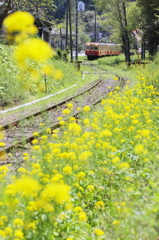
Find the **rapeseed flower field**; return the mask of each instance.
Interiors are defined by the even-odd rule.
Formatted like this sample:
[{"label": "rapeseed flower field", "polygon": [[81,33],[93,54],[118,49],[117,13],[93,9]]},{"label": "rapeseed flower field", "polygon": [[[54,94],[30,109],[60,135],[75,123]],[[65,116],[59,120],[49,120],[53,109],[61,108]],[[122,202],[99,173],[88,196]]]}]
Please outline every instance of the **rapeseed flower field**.
[{"label": "rapeseed flower field", "polygon": [[43,78],[50,77],[58,81],[63,78],[63,74],[61,70],[54,68],[50,62],[51,58],[55,55],[55,53],[50,45],[46,42],[39,38],[34,34],[38,33],[38,30],[34,24],[35,19],[31,14],[27,12],[18,11],[13,13],[6,17],[3,23],[6,33],[6,38],[10,44],[14,45],[13,58],[18,68],[18,74],[17,79],[22,82],[22,86],[26,89],[31,91],[32,87],[38,89],[42,92],[46,91],[45,87],[45,83]]},{"label": "rapeseed flower field", "polygon": [[[24,163],[20,166],[14,174],[10,170],[10,166],[0,166],[1,189],[0,194],[0,240],[81,240],[111,240],[118,239],[122,240],[157,239],[159,232],[158,224],[159,208],[158,178],[159,160],[159,121],[158,116],[159,102],[157,89],[144,76],[139,75],[139,82],[133,87],[127,84],[124,91],[120,92],[118,88],[107,96],[95,110],[86,105],[82,110],[81,116],[77,123],[75,118],[71,117],[68,122],[64,121],[65,116],[70,116],[74,104],[68,104],[66,109],[58,120],[61,125],[60,129],[52,130],[47,128],[45,134],[41,135],[37,132],[34,133],[35,138],[32,143],[32,150],[23,154]],[[3,143],[4,133],[1,128],[0,133],[1,146]],[[40,124],[44,126],[45,122]]]},{"label": "rapeseed flower field", "polygon": [[[127,84],[124,92],[109,93],[108,97],[102,101],[98,109],[93,110],[88,106],[84,107],[80,122],[76,123],[75,119],[71,117],[68,123],[64,122],[61,129],[52,131],[46,128],[46,134],[40,136],[37,132],[33,133],[36,138],[33,142],[31,153],[24,153],[25,164],[18,168],[14,177],[9,170],[9,166],[0,166],[1,187],[0,202],[0,233],[1,239],[13,239],[17,240],[24,239],[63,239],[67,240],[74,239],[84,240],[115,239],[157,239],[158,229],[159,196],[158,192],[159,142],[157,114],[159,107],[159,100],[156,96],[156,89],[152,86],[147,86],[140,83],[131,89]],[[67,109],[71,111],[73,104],[69,104]],[[68,115],[67,110],[64,114]],[[59,122],[63,121],[60,117]]]}]

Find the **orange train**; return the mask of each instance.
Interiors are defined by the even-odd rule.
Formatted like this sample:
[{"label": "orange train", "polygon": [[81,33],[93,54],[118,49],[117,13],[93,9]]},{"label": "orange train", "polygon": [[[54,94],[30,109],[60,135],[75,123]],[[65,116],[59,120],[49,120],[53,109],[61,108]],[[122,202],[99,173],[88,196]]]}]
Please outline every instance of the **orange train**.
[{"label": "orange train", "polygon": [[120,45],[115,44],[101,43],[97,43],[89,42],[91,43],[86,43],[85,48],[85,55],[86,55],[88,60],[93,60],[99,58],[99,57],[110,56],[116,55],[116,56],[121,54],[122,53],[122,49]]}]

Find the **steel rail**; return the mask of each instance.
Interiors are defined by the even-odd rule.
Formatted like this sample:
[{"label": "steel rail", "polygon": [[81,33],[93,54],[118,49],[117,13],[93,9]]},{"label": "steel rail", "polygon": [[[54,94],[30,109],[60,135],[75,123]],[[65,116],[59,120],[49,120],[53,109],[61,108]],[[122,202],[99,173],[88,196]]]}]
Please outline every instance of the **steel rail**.
[{"label": "steel rail", "polygon": [[[23,145],[29,143],[31,143],[34,138],[35,140],[35,136],[34,135],[30,135],[30,136],[25,139],[26,140],[21,140],[17,142],[15,143],[17,144],[13,144],[5,148],[4,147],[2,151],[0,151],[0,155],[3,152],[8,153],[12,150],[18,148],[20,146],[21,146],[25,148]],[[48,126],[46,127],[51,129],[52,132],[55,129],[62,127],[61,126],[59,122],[57,122],[50,126]],[[95,101],[91,104],[91,106],[95,106],[96,105],[102,101],[103,97],[101,98],[100,98]],[[71,115],[73,117],[75,117],[83,111],[80,110],[75,112]],[[2,165],[7,164],[12,162],[8,161],[4,161],[6,162],[1,162],[0,165]],[[43,130],[39,132],[39,136],[40,135],[44,134],[45,130]],[[106,94],[109,94],[111,92],[115,91],[116,86],[115,88],[114,86],[114,89],[113,89]],[[68,118],[62,119],[67,122],[70,117],[70,115]],[[121,83],[122,79],[120,78],[119,82]],[[82,93],[85,92],[84,90]]]},{"label": "steel rail", "polygon": [[[102,76],[101,75],[97,82],[90,87],[80,93],[79,93],[68,98],[63,101],[60,102],[51,106],[51,107],[43,109],[25,117],[19,119],[15,121],[8,124],[2,126],[2,129],[6,130],[10,128],[9,127],[15,126],[17,127],[19,122],[23,121],[32,117],[35,117],[43,113],[44,112],[49,111],[53,109],[55,109],[59,106],[62,105],[71,100],[88,92],[92,89],[96,87],[102,80]],[[19,146],[25,143],[25,144],[32,141],[35,138],[33,137],[35,136],[31,135],[22,140],[16,141],[16,143],[14,143],[4,148],[0,149],[0,154],[2,154],[4,152],[8,153],[16,146],[14,145]],[[56,123],[52,126],[50,127],[53,129],[58,128],[60,126],[59,123]],[[79,113],[76,112],[73,116]],[[42,132],[39,132],[42,134],[43,130]],[[48,126],[47,128],[49,128]]]},{"label": "steel rail", "polygon": [[[19,122],[32,117],[37,116],[43,113],[44,112],[49,111],[56,108],[57,107],[64,104],[72,99],[84,94],[85,93],[94,88],[102,81],[102,76],[100,76],[100,79],[93,85],[86,90],[82,91],[82,92],[72,96],[66,99],[65,100],[51,106],[52,107],[42,109],[41,111],[38,111],[25,117],[19,119],[15,121],[8,124],[4,125],[3,126],[4,129],[8,129],[11,126],[18,124]],[[11,151],[18,148],[19,147],[25,148],[24,144],[31,143],[33,139],[35,139],[34,135],[30,135],[24,139],[16,142],[15,144],[12,144],[0,150],[0,154],[12,152]],[[104,70],[105,71],[101,73],[111,73],[117,76],[119,83],[123,88],[124,84],[123,78],[122,78],[118,75],[115,73],[98,67],[98,69]],[[46,128],[50,128],[53,132],[54,129],[60,128],[60,126],[61,126],[59,122],[57,122],[52,125]],[[100,98],[92,103],[91,102],[91,106],[93,106],[101,102],[103,98],[103,95],[102,98]],[[0,165],[2,165],[12,163],[14,162],[6,160],[3,163],[1,160]],[[75,117],[83,111],[77,111],[77,110],[71,115]],[[40,131],[38,131],[39,135],[41,135],[46,131],[44,130]],[[106,95],[110,93],[111,92],[115,91],[116,86],[115,88],[110,90]],[[62,119],[67,122],[70,117],[70,116],[68,118]],[[95,66],[95,64],[91,64],[91,66]],[[100,74],[100,72],[96,72],[99,74]]]},{"label": "steel rail", "polygon": [[100,76],[100,77],[96,83],[89,88],[83,91],[82,92],[72,96],[62,101],[47,108],[45,108],[39,111],[34,112],[34,113],[27,116],[19,119],[8,124],[4,125],[1,126],[1,128],[5,130],[9,128],[10,126],[14,126],[18,124],[20,122],[33,117],[38,116],[45,112],[52,110],[62,105],[76,97],[77,97],[84,94],[84,93],[89,91],[97,85],[102,81],[102,76]]}]

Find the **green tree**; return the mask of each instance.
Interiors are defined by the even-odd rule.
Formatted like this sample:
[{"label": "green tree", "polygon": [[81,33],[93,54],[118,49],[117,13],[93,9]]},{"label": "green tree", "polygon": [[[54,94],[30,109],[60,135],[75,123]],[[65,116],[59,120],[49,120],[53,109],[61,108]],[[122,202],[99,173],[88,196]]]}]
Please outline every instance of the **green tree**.
[{"label": "green tree", "polygon": [[159,5],[159,1],[157,0],[145,0],[147,1],[141,0],[137,0],[137,4],[140,8],[141,9],[142,21],[142,25],[141,27],[144,33],[143,38],[144,41],[146,41],[149,52],[149,54],[153,56],[156,52],[157,50],[157,46],[159,43]]},{"label": "green tree", "polygon": [[109,25],[110,23],[113,27],[115,29],[113,30],[118,32],[121,40],[122,42],[123,49],[125,56],[126,61],[129,62],[130,62],[130,44],[128,28],[127,11],[126,13],[127,1],[125,0],[106,0],[108,1],[103,0],[97,1],[99,0],[94,0],[95,4],[103,13],[107,13],[107,17],[110,19],[111,17],[111,24],[109,20]]},{"label": "green tree", "polygon": [[11,12],[13,12],[19,10],[23,11],[27,11],[41,18],[48,18],[51,16],[50,13],[55,7],[54,2],[54,0],[6,0],[2,1],[2,0],[0,2],[0,29],[2,26],[2,24],[5,17]]},{"label": "green tree", "polygon": [[12,5],[12,0],[3,0],[5,1],[0,1],[0,29],[1,29],[4,18],[6,17],[9,11],[11,11],[12,8],[11,3]]},{"label": "green tree", "polygon": [[130,2],[132,3],[128,3],[127,6],[127,11],[128,27],[128,31],[131,32],[131,31],[142,27],[142,20],[143,22],[142,18],[141,9],[137,6],[136,2]]},{"label": "green tree", "polygon": [[[137,6],[136,2],[130,2],[129,4],[128,2],[127,11],[128,27],[129,36],[130,40],[130,44],[131,48],[136,48],[137,46],[137,42],[136,38],[132,35],[132,31],[139,28],[142,29],[142,20],[143,22],[142,18],[141,9]],[[141,33],[140,36],[142,37]]]}]

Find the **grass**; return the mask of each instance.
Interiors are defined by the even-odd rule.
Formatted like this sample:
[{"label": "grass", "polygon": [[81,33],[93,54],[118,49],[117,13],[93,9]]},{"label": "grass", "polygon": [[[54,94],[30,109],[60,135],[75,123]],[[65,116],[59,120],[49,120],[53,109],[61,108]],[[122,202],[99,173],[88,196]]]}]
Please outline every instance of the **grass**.
[{"label": "grass", "polygon": [[[144,68],[138,65],[128,67],[119,56],[100,59],[94,62],[108,70],[117,73],[121,76],[129,78],[133,84],[126,84],[124,91],[120,91],[119,87],[114,91],[109,93],[96,108],[88,106],[81,106],[81,112],[78,121],[70,114],[73,108],[73,104],[67,104],[67,108],[62,111],[62,117],[57,118],[61,127],[53,131],[47,127],[41,136],[38,132],[33,132],[34,136],[30,149],[26,148],[21,157],[24,161],[21,165],[0,165],[0,240],[106,240],[150,240],[158,239],[159,233],[159,197],[158,188],[159,182],[158,178],[159,160],[159,120],[158,116],[159,104],[159,83],[158,58]],[[26,65],[31,67],[32,78],[25,74],[18,79],[19,74],[14,68],[14,62],[10,63],[7,56],[4,64],[0,71],[5,84],[0,86],[2,100],[7,102],[7,96],[11,100],[15,94],[18,101],[24,101],[33,96],[38,97],[39,89],[44,90],[44,83],[36,81],[35,75],[40,72],[32,71],[34,67],[38,69],[34,62],[27,61]],[[57,66],[54,69],[58,76],[58,82],[48,77],[48,93],[70,85],[81,80],[80,75],[71,65],[57,61],[52,63]],[[17,161],[17,157],[20,153],[15,149],[15,154],[8,154],[0,151],[0,160],[13,160],[13,164]],[[56,70],[63,66],[63,71],[66,72],[66,82],[61,81],[61,73]],[[5,137],[2,129],[0,129],[0,148],[5,146],[4,141]],[[28,57],[27,52],[19,46],[22,51],[22,57]],[[41,55],[35,51],[35,57],[40,60]],[[92,69],[87,66],[80,66],[86,70]],[[69,117],[69,122],[64,121],[65,116]],[[45,128],[45,122],[39,125]],[[44,57],[47,52],[43,51]],[[14,88],[13,83],[17,80]],[[3,62],[3,56],[0,61]],[[88,82],[92,81],[91,77]],[[78,82],[83,85],[82,81]]]},{"label": "grass", "polygon": [[[68,63],[62,62],[64,61],[59,61],[51,60],[51,64],[55,66],[55,69],[60,69],[61,67],[64,71],[64,75],[63,80],[59,83],[55,81],[52,90],[50,90],[50,84],[52,81],[49,77],[47,80],[48,87],[50,92],[46,94],[45,92],[37,91],[36,94],[27,94],[24,99],[19,96],[18,105],[39,99],[48,95],[55,94],[60,91],[74,85],[76,83],[78,84],[71,89],[67,91],[54,96],[48,99],[36,103],[29,107],[30,112],[38,107],[38,109],[42,109],[51,102],[56,103],[76,93],[79,88],[92,81],[99,78],[101,74],[90,75],[86,74],[83,76],[80,72],[94,72],[98,71],[92,68],[92,67],[81,64],[79,72],[74,64]],[[114,72],[120,76],[128,79],[132,79],[131,81],[131,85],[136,84],[137,80],[136,75],[137,77],[137,71],[143,69],[143,65],[133,65],[129,67],[124,63],[124,55],[118,56],[113,56],[101,58],[97,60],[91,61],[92,64],[96,64],[103,69]],[[28,110],[28,107],[24,107],[7,113],[3,113],[3,117],[9,116],[15,113],[19,113],[23,114],[24,110]],[[87,62],[86,57],[79,57],[79,61]],[[114,77],[113,73],[104,75],[105,78]],[[17,88],[19,89],[21,85],[17,84],[13,91],[19,92]],[[15,102],[14,105],[8,104],[10,105],[2,109],[10,108],[16,106]],[[9,55],[8,51],[6,55],[7,59],[7,63],[9,60]],[[21,88],[20,94],[23,96],[23,92]],[[9,70],[11,65],[7,65]],[[14,71],[12,74],[14,75]],[[44,78],[42,81],[44,82]],[[6,50],[9,51],[9,49]],[[9,89],[12,90],[12,88]],[[13,103],[13,99],[12,100]]]},{"label": "grass", "polygon": [[[158,67],[158,58],[152,63],[144,67],[140,65],[133,65],[129,67],[124,63],[112,64],[117,61],[117,57],[111,57],[92,61],[102,68],[116,73],[123,77],[128,77],[133,84],[127,84],[124,91],[117,90],[110,94],[95,108],[84,106],[77,122],[72,116],[67,123],[62,119],[72,111],[73,106],[70,102],[62,113],[63,117],[58,119],[61,128],[53,131],[46,129],[44,134],[40,136],[36,131],[34,134],[35,138],[32,142],[31,150],[23,153],[24,165],[17,167],[17,172],[11,172],[8,166],[0,166],[1,191],[0,196],[0,236],[2,240],[22,239],[43,240],[99,240],[103,239],[112,240],[116,239],[125,240],[143,240],[157,239],[159,232],[158,224],[159,208],[158,204],[159,200],[158,188],[159,150],[158,124],[159,94],[157,89],[159,80]],[[80,79],[77,87],[67,94],[77,91],[79,87],[94,80],[94,75],[89,75],[88,78]],[[89,66],[81,65],[81,71],[95,71]],[[14,160],[14,156],[1,154],[0,159],[10,158]],[[0,131],[0,145],[3,146],[3,132]],[[63,92],[59,99],[64,97]],[[108,78],[114,75],[108,74]],[[66,87],[71,83],[66,83]]]},{"label": "grass", "polygon": [[[36,138],[32,143],[32,151],[23,153],[24,165],[19,167],[16,172],[11,175],[7,166],[0,167],[1,187],[0,202],[2,207],[0,212],[1,226],[0,233],[3,239],[11,240],[13,236],[21,236],[21,239],[58,240],[93,240],[106,239],[111,240],[118,239],[122,240],[157,239],[159,233],[158,224],[159,205],[158,182],[159,139],[158,134],[159,129],[158,118],[159,101],[156,89],[146,81],[144,81],[142,75],[138,76],[138,84],[131,86],[127,85],[124,92],[117,91],[108,95],[97,108],[84,107],[78,122],[70,116],[70,121],[66,123],[60,118],[61,129],[52,131],[46,128],[46,132],[41,137],[38,133],[34,133]],[[71,111],[72,105],[68,104],[68,113],[63,112],[64,117]]]},{"label": "grass", "polygon": [[[55,94],[60,91],[74,85],[74,84],[78,84],[77,85],[67,91],[54,96],[48,99],[39,102],[29,106],[29,110],[32,111],[32,110],[37,108],[38,106],[38,109],[43,109],[47,104],[51,102],[55,103],[60,101],[63,99],[75,94],[78,90],[78,89],[87,84],[95,80],[99,79],[100,75],[101,74],[94,74],[96,75],[88,74],[90,75],[86,74],[83,75],[80,73],[85,71],[92,72],[97,70],[92,70],[92,68],[81,64],[81,72],[79,72],[71,63],[67,63],[60,61],[53,61],[53,65],[58,69],[61,67],[64,71],[64,79],[62,83],[55,88],[49,93],[48,94],[39,91],[36,95],[27,95],[27,98],[19,103],[18,105],[33,101],[37,99],[42,98],[50,94]],[[3,117],[6,117],[10,115],[15,113],[19,113],[23,114],[23,111],[28,110],[28,107],[23,107],[16,110],[10,111],[12,112],[3,113]],[[114,75],[108,74],[107,73],[106,77],[114,77]],[[4,108],[5,109],[10,108],[13,106],[9,105],[8,107]],[[75,74],[74,78],[72,78],[72,74],[73,75]],[[14,103],[13,108],[15,105]]]},{"label": "grass", "polygon": [[[99,79],[99,75],[97,75],[93,76],[92,74],[88,75],[89,74],[82,76],[81,74],[79,79],[80,80],[76,82],[77,85],[73,87],[66,91],[51,97],[45,100],[40,101],[29,106],[30,112],[38,107],[38,109],[42,109],[45,108],[46,105],[50,103],[54,104],[63,100],[64,99],[68,98],[73,95],[77,94],[79,89],[80,88],[89,83]],[[28,108],[27,106],[25,107],[23,107],[16,110],[10,111],[12,112],[3,113],[3,117],[9,116],[10,115],[14,113],[18,113],[22,112],[29,109]],[[57,93],[64,89],[66,89],[70,87],[70,83],[63,85],[63,88],[59,89],[57,89]],[[40,97],[44,97],[48,95],[45,94],[41,94]],[[27,101],[32,101],[36,99],[36,98],[32,99],[28,99]],[[53,93],[56,94],[56,92]],[[72,86],[75,84],[71,85]]]}]

